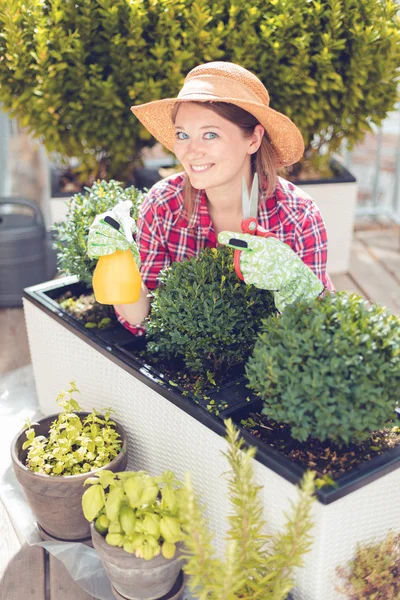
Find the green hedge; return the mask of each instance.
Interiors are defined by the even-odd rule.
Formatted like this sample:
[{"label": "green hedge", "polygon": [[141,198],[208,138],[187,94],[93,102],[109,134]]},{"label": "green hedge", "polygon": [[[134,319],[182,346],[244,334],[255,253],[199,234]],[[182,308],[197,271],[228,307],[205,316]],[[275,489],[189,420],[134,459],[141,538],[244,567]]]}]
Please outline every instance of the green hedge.
[{"label": "green hedge", "polygon": [[263,318],[276,313],[272,294],[268,291],[245,285],[238,278],[234,270],[233,251],[225,246],[218,248],[206,248],[198,257],[173,263],[160,274],[161,285],[153,292],[152,310],[146,324],[148,337],[147,352],[164,360],[179,359],[193,376],[199,376],[197,388],[219,384],[228,370],[236,368],[238,373],[254,347]]},{"label": "green hedge", "polygon": [[109,176],[123,177],[129,162],[138,158],[141,148],[152,144],[150,137],[129,110],[130,104],[176,95],[186,73],[197,64],[213,60],[225,60],[239,63],[258,74],[270,91],[273,107],[288,114],[302,130],[307,146],[337,148],[345,136],[352,143],[359,141],[372,122],[379,124],[396,101],[396,70],[400,62],[400,29],[395,3],[384,0],[252,0],[251,5],[243,0],[81,0],[3,0],[0,7],[0,100],[8,112],[44,140],[47,150],[80,158],[85,171],[97,172],[101,161]]},{"label": "green hedge", "polygon": [[343,292],[337,292],[310,303],[298,303],[287,307],[280,317],[271,317],[265,320],[252,355],[247,363],[246,372],[251,387],[264,401],[263,413],[275,422],[289,424],[293,438],[304,442],[310,437],[323,441],[330,440],[340,445],[344,445],[369,439],[371,432],[382,429],[390,419],[395,420],[395,408],[399,406],[400,370],[400,319],[379,305],[370,305],[361,297]]}]

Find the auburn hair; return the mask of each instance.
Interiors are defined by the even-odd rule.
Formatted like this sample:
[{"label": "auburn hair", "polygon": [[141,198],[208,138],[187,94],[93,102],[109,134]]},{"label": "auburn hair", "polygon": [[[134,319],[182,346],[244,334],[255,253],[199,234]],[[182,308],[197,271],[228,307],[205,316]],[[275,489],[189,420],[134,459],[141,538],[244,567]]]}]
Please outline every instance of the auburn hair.
[{"label": "auburn hair", "polygon": [[[277,158],[267,133],[265,132],[260,146],[256,153],[252,154],[252,170],[258,174],[259,178],[259,192],[266,192],[267,197],[271,195],[275,190],[277,179]],[[212,111],[236,125],[241,129],[244,137],[250,137],[253,133],[256,126],[260,123],[254,116],[245,110],[233,104],[215,101],[209,102],[201,102],[202,106]],[[189,220],[194,211],[195,198],[197,191],[191,184],[188,175],[186,174],[184,189],[184,212]],[[180,104],[176,103],[172,111],[172,122],[175,123],[176,117]]]}]

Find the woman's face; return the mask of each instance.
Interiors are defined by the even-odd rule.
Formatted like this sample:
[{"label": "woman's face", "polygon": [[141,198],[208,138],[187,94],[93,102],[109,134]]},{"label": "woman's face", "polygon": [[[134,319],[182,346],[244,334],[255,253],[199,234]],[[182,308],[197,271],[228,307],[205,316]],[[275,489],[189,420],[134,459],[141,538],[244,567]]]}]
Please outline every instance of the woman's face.
[{"label": "woman's face", "polygon": [[[251,154],[257,151],[259,144],[257,140],[260,136],[256,134],[246,138],[238,126],[199,104],[193,103],[182,103],[179,107],[175,121],[176,140],[174,147],[175,154],[187,173],[194,188],[204,190],[219,188],[227,190],[238,184],[240,190],[242,178],[244,175],[246,180],[250,179],[251,167]],[[259,124],[255,129],[260,128],[262,137],[263,129]]]}]

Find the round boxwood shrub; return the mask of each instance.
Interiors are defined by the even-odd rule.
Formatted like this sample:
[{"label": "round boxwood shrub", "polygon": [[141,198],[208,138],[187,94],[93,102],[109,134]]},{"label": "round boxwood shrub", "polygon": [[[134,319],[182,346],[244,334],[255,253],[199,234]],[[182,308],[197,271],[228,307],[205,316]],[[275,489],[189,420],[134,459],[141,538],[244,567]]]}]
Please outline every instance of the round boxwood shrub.
[{"label": "round boxwood shrub", "polygon": [[147,324],[149,339],[147,350],[165,359],[180,358],[187,369],[194,375],[199,375],[213,384],[228,369],[244,363],[253,349],[262,320],[276,311],[271,293],[242,283],[235,273],[233,263],[233,251],[225,247],[215,249],[207,248],[196,258],[174,263],[161,274],[161,285],[153,292],[154,296],[150,317]]},{"label": "round boxwood shrub", "polygon": [[305,442],[309,436],[323,441],[330,440],[340,445],[358,442],[368,438],[371,432],[380,429],[395,416],[395,407],[399,404],[400,374],[400,320],[397,316],[391,315],[381,306],[371,305],[357,295],[340,292],[309,303],[300,303],[287,307],[281,316],[265,320],[253,353],[246,366],[246,372],[251,388],[257,392],[264,402],[263,412],[273,421],[290,425],[292,437]]},{"label": "round boxwood shrub", "polygon": [[3,0],[0,4],[0,99],[5,109],[43,140],[47,150],[80,158],[82,172],[100,173],[106,167],[107,177],[123,178],[131,159],[138,159],[141,149],[155,142],[129,110],[130,105],[175,96],[189,70],[200,63],[222,59],[240,64],[256,73],[270,91],[272,107],[287,114],[300,128],[305,139],[308,156],[320,157],[323,150],[335,151],[345,139],[351,145],[360,140],[373,123],[379,124],[397,100],[397,77],[400,60],[400,32],[397,3],[390,0],[275,0],[268,2],[261,0],[227,2],[215,0],[84,0],[77,2],[22,0]]},{"label": "round boxwood shrub", "polygon": [[112,180],[108,181],[101,180],[94,183],[91,188],[85,188],[86,192],[73,195],[67,203],[67,212],[65,220],[55,225],[54,229],[56,237],[55,246],[58,251],[57,255],[58,267],[63,274],[77,276],[79,280],[91,286],[93,272],[98,261],[90,259],[87,254],[87,241],[90,227],[96,215],[101,214],[113,208],[117,203],[127,200],[132,200],[131,216],[136,220],[138,215],[138,211],[145,195],[144,193],[132,186],[127,188],[123,187],[120,182]]}]

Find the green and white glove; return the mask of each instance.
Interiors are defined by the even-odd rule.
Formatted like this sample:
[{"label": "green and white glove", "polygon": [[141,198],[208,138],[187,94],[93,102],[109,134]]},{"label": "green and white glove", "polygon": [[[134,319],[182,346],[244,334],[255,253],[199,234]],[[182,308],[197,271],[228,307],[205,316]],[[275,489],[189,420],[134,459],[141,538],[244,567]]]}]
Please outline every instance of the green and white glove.
[{"label": "green and white glove", "polygon": [[[273,292],[276,308],[282,313],[286,305],[302,300],[311,300],[315,298],[323,291],[324,287],[322,283],[313,272],[289,246],[275,237],[264,237],[227,231],[223,231],[218,236],[218,241],[222,244],[241,250],[240,261],[240,268],[246,284],[251,284],[258,288]],[[248,247],[243,247],[240,243],[246,242]],[[235,244],[235,240],[239,240],[239,244]]]},{"label": "green and white glove", "polygon": [[99,258],[106,255],[113,254],[116,250],[120,250],[124,251],[130,249],[137,265],[140,269],[140,256],[139,251],[132,235],[136,232],[136,225],[134,220],[130,215],[132,204],[131,200],[126,200],[119,203],[111,210],[96,216],[92,224],[89,229],[89,234],[87,244],[87,253],[90,258]]}]

